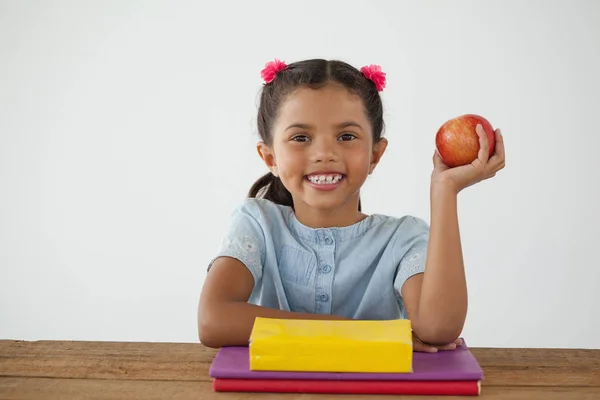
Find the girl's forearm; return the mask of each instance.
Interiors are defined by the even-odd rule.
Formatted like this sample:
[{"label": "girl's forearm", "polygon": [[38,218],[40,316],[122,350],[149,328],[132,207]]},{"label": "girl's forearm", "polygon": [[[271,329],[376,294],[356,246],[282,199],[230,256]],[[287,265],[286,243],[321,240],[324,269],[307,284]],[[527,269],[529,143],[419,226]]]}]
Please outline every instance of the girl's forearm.
[{"label": "girl's forearm", "polygon": [[457,204],[457,193],[451,186],[440,183],[433,183],[431,187],[431,219],[426,268],[423,278],[417,316],[418,322],[415,332],[423,341],[431,343],[449,343],[456,339],[462,331],[467,311],[467,291],[463,259],[459,230]]},{"label": "girl's forearm", "polygon": [[346,318],[333,315],[305,313],[292,312],[269,308],[243,302],[219,302],[204,310],[199,327],[199,332],[200,340],[205,346],[210,347],[217,348],[225,346],[247,346],[256,317],[291,319],[336,320],[341,320]]}]

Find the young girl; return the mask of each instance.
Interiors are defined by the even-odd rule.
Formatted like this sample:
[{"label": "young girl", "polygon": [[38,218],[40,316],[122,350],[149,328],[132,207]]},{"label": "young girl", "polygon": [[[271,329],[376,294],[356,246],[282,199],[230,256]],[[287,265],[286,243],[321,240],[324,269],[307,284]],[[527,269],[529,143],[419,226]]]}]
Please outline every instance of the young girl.
[{"label": "young girl", "polygon": [[258,113],[258,130],[262,140],[257,147],[258,153],[270,171],[253,185],[248,198],[233,212],[228,232],[208,271],[199,301],[198,318],[199,339],[204,345],[212,347],[247,345],[255,317],[310,319],[411,319],[415,351],[451,350],[461,344],[459,338],[467,314],[467,293],[457,214],[457,196],[462,189],[492,176],[504,166],[504,147],[500,131],[496,130],[495,154],[488,159],[488,139],[481,126],[476,127],[480,142],[479,157],[470,165],[448,168],[434,152],[430,189],[431,228],[422,220],[412,216],[397,218],[377,214],[367,215],[361,212],[360,189],[385,152],[387,141],[382,135],[384,125],[380,92],[385,86],[385,75],[379,66],[368,66],[358,70],[344,62],[315,59],[286,64],[278,60],[268,63],[261,75],[265,81]]}]

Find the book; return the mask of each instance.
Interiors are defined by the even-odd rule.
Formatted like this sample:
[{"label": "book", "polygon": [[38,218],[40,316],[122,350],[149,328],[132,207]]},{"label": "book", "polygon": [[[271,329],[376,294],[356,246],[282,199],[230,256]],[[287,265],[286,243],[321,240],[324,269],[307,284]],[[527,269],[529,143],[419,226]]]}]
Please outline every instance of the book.
[{"label": "book", "polygon": [[213,390],[217,392],[252,392],[275,393],[309,393],[332,394],[385,394],[408,395],[444,395],[467,396],[478,396],[481,392],[480,381],[414,381],[402,380],[398,381],[388,380],[373,381],[369,380],[297,380],[275,379],[227,379],[215,378],[213,382]]},{"label": "book", "polygon": [[241,346],[219,348],[208,373],[213,380],[213,390],[227,392],[317,393],[378,394],[465,395],[463,396],[479,395],[481,391],[481,382],[484,378],[483,370],[463,339],[463,345],[451,350],[434,353],[415,352],[413,356],[413,373],[356,373],[293,371],[258,371],[250,369],[249,347]]},{"label": "book", "polygon": [[257,379],[342,380],[387,380],[434,381],[439,380],[448,381],[471,380],[483,380],[484,374],[477,360],[468,348],[467,344],[463,339],[463,344],[454,350],[442,351],[431,353],[415,352],[413,356],[413,372],[408,374],[404,373],[349,373],[301,371],[297,372],[273,371],[259,371],[251,370],[249,366],[249,348],[245,346],[224,347],[218,350],[209,370],[209,375],[214,378]]},{"label": "book", "polygon": [[343,321],[279,319],[258,317],[255,321],[250,338],[249,349],[249,368],[254,371],[282,371],[384,373],[412,373],[412,333],[410,321],[405,319],[391,320],[353,320]]}]

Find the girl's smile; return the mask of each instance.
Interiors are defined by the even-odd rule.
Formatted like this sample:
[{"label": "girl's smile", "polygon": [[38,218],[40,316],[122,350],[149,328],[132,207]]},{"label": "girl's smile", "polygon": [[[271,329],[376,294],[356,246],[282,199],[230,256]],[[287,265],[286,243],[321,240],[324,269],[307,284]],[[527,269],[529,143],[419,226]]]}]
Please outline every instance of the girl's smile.
[{"label": "girl's smile", "polygon": [[318,190],[323,190],[327,191],[335,189],[341,185],[346,175],[332,171],[318,171],[305,177],[306,181],[314,188]]}]

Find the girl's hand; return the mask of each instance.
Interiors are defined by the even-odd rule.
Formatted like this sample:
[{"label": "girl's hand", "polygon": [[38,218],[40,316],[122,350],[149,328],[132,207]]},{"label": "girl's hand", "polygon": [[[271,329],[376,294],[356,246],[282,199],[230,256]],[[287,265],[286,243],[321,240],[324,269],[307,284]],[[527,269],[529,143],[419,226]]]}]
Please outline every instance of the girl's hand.
[{"label": "girl's hand", "polygon": [[422,342],[413,332],[413,351],[418,352],[436,353],[439,350],[454,350],[457,346],[461,346],[463,344],[462,339],[458,339],[451,343],[441,346],[437,345],[433,345]]},{"label": "girl's hand", "polygon": [[481,181],[495,176],[498,171],[504,168],[505,164],[505,149],[502,135],[500,129],[495,129],[495,148],[491,158],[488,159],[489,149],[489,144],[487,136],[481,125],[477,124],[476,131],[479,138],[480,148],[477,158],[471,164],[452,168],[448,167],[444,162],[436,150],[433,158],[434,168],[431,179],[432,185],[436,184],[449,185],[457,194],[465,188]]}]

